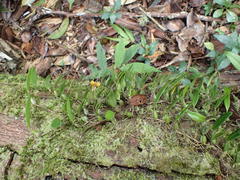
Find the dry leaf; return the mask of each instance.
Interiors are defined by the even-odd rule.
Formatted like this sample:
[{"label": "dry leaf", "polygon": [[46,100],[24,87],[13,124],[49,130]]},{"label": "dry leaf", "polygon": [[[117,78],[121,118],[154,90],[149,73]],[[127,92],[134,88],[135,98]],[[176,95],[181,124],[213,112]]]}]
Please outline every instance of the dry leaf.
[{"label": "dry leaf", "polygon": [[191,28],[185,28],[181,30],[181,32],[176,38],[178,45],[179,50],[182,52],[186,51],[188,46],[189,41],[192,39],[195,34],[195,30]]},{"label": "dry leaf", "polygon": [[194,37],[197,41],[199,46],[200,45],[204,42],[203,41],[205,32],[205,25],[200,21],[198,17],[193,11],[192,9],[191,12],[188,14],[187,19],[187,27],[189,28],[193,28],[195,31]]},{"label": "dry leaf", "polygon": [[60,57],[55,61],[54,65],[61,66],[71,65],[75,63],[75,58],[71,55],[65,55],[67,56]]},{"label": "dry leaf", "polygon": [[147,103],[147,96],[142,94],[140,94],[132,96],[129,100],[129,104],[133,106],[137,106],[142,105]]},{"label": "dry leaf", "polygon": [[177,20],[173,20],[169,21],[168,22],[166,25],[167,29],[173,32],[180,31],[185,25],[182,20],[178,19]]}]

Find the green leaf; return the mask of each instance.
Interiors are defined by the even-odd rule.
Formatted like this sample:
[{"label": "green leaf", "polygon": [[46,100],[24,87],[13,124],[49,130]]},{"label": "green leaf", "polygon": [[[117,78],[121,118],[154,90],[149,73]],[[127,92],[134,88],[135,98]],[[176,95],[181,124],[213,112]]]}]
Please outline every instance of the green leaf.
[{"label": "green leaf", "polygon": [[212,127],[213,130],[215,130],[219,128],[223,123],[225,121],[232,115],[232,112],[227,112],[222,115],[217,119]]},{"label": "green leaf", "polygon": [[204,122],[206,119],[207,118],[203,115],[197,112],[193,112],[188,110],[187,113],[189,117],[193,120],[197,122]]},{"label": "green leaf", "polygon": [[34,3],[33,4],[34,7],[38,7],[42,6],[45,2],[45,0],[39,0]]},{"label": "green leaf", "polygon": [[100,42],[98,42],[96,48],[97,54],[98,64],[100,68],[100,69],[104,70],[107,69],[107,61],[104,48],[102,46]]},{"label": "green leaf", "polygon": [[107,98],[107,102],[110,106],[115,107],[117,106],[117,97],[115,96],[117,96],[115,92],[111,91],[113,92],[110,92]]},{"label": "green leaf", "polygon": [[113,24],[116,20],[117,18],[117,14],[113,13],[109,15],[111,16],[108,18],[110,18],[110,22]]},{"label": "green leaf", "polygon": [[226,52],[225,53],[225,54],[229,60],[237,70],[240,70],[240,56],[232,52],[228,51]]},{"label": "green leaf", "polygon": [[135,44],[126,49],[126,51],[124,61],[123,63],[126,63],[132,59],[136,54],[139,48],[139,45],[137,44]]},{"label": "green leaf", "polygon": [[110,18],[111,13],[109,12],[103,12],[103,14],[101,16],[102,19],[106,20]]},{"label": "green leaf", "polygon": [[215,34],[214,37],[221,42],[226,46],[226,48],[232,49],[237,46],[238,46],[238,42],[237,41],[238,37],[238,33],[236,31],[228,35],[220,34]]},{"label": "green leaf", "polygon": [[58,118],[54,118],[56,119],[52,120],[51,125],[52,128],[57,128],[61,127],[62,123],[60,119]]},{"label": "green leaf", "polygon": [[59,28],[53,32],[53,33],[48,36],[49,39],[57,39],[63,36],[66,31],[67,31],[69,24],[69,18],[65,18]]},{"label": "green leaf", "polygon": [[124,30],[128,37],[131,42],[134,42],[135,40],[133,33],[129,30],[127,28],[123,27]]},{"label": "green leaf", "polygon": [[227,140],[232,140],[236,139],[240,137],[240,128],[238,129],[232,133],[228,136]]},{"label": "green leaf", "polygon": [[229,10],[227,10],[226,16],[227,22],[237,22],[238,20],[238,16],[233,12]]},{"label": "green leaf", "polygon": [[28,72],[26,86],[28,87],[26,87],[29,91],[31,87],[36,85],[37,83],[37,73],[35,68],[30,68]]},{"label": "green leaf", "polygon": [[230,102],[231,88],[227,87],[225,87],[224,90],[224,97],[225,95],[224,99],[224,103],[226,110],[227,111],[228,111],[230,106]]},{"label": "green leaf", "polygon": [[69,98],[67,98],[66,107],[67,115],[70,121],[73,122],[74,120],[74,115],[72,109],[71,102]]},{"label": "green leaf", "polygon": [[69,9],[72,9],[72,6],[75,0],[68,0],[69,5]]},{"label": "green leaf", "polygon": [[213,16],[214,18],[218,18],[222,16],[223,14],[223,9],[216,9],[218,10],[214,11]]},{"label": "green leaf", "polygon": [[137,62],[135,63],[131,63],[126,65],[121,68],[122,71],[128,71],[134,73],[147,73],[160,72],[160,70],[158,70],[158,69],[147,64],[141,63],[137,63]]},{"label": "green leaf", "polygon": [[201,87],[197,88],[193,91],[192,98],[191,96],[193,106],[195,107],[198,102],[198,101],[200,97],[200,93]]},{"label": "green leaf", "polygon": [[105,119],[111,121],[109,120],[113,120],[115,117],[115,115],[116,113],[110,110],[109,110],[105,112]]},{"label": "green leaf", "polygon": [[214,50],[214,46],[212,42],[205,42],[204,45],[208,50],[213,51]]},{"label": "green leaf", "polygon": [[121,41],[115,46],[115,68],[118,68],[123,64],[125,56],[126,50],[124,43]]},{"label": "green leaf", "polygon": [[21,5],[23,6],[28,5],[26,6],[31,6],[31,4],[36,0],[22,0]]},{"label": "green leaf", "polygon": [[227,58],[221,59],[222,58],[218,59],[219,58],[215,59],[218,60],[217,65],[217,70],[221,70],[229,66],[230,64],[230,62]]},{"label": "green leaf", "polygon": [[124,31],[122,28],[114,24],[111,25],[116,32],[125,39],[129,39],[129,37],[127,33],[125,32]]},{"label": "green leaf", "polygon": [[120,9],[121,7],[121,0],[115,0],[114,7],[113,5],[113,10],[116,11]]},{"label": "green leaf", "polygon": [[25,117],[26,123],[28,128],[30,128],[31,120],[31,97],[29,94],[26,99],[25,108]]},{"label": "green leaf", "polygon": [[223,6],[226,4],[226,0],[214,0],[214,3],[216,3]]}]

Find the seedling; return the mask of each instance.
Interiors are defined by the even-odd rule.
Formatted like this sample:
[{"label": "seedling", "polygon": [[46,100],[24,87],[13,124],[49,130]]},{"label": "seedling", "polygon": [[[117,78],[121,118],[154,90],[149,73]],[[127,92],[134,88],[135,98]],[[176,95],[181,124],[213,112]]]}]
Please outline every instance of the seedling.
[{"label": "seedling", "polygon": [[121,17],[121,14],[117,11],[120,10],[121,6],[121,0],[116,0],[113,7],[109,7],[104,10],[102,14],[101,18],[105,20],[110,19],[110,22],[113,24],[116,20],[117,19]]}]

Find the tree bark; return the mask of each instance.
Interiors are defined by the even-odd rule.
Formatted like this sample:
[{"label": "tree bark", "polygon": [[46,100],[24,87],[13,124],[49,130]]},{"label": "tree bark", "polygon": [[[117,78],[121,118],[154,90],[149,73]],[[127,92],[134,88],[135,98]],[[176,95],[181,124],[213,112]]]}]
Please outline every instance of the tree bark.
[{"label": "tree bark", "polygon": [[25,125],[23,118],[16,118],[7,116],[3,114],[0,114],[0,146],[6,146],[10,145],[15,149],[17,149],[25,145],[27,139],[30,134],[28,130]]}]

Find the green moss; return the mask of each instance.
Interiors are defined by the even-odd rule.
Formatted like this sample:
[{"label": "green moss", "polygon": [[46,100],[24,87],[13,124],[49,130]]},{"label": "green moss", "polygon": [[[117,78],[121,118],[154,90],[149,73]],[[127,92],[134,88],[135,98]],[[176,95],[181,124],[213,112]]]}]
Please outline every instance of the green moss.
[{"label": "green moss", "polygon": [[[166,111],[170,123],[175,121],[175,116],[182,109],[179,104],[174,108],[166,110],[167,102],[165,101],[160,104],[133,108],[119,107],[115,108],[116,112],[116,120],[106,124],[99,130],[93,127],[89,129],[90,125],[100,121],[104,115],[106,106],[103,99],[106,94],[102,93],[105,89],[92,90],[86,83],[72,82],[64,89],[62,95],[58,88],[59,84],[54,81],[48,87],[41,78],[37,86],[31,92],[33,102],[31,110],[32,116],[31,125],[34,130],[33,136],[28,141],[22,152],[19,152],[20,163],[13,172],[19,179],[33,179],[42,178],[47,175],[59,176],[59,174],[90,179],[94,179],[94,176],[101,176],[107,179],[155,179],[158,177],[172,176],[182,179],[208,179],[207,174],[217,175],[220,174],[219,160],[208,152],[208,147],[199,149],[193,142],[191,137],[198,138],[201,130],[195,122],[189,124],[196,129],[192,133],[192,128],[188,129],[175,129],[180,123],[172,123],[170,125],[161,119]],[[4,87],[0,89],[0,94],[4,94],[0,99],[0,108],[6,114],[23,115],[25,106],[25,78],[21,76],[18,77],[0,76],[0,84]],[[66,96],[70,97],[73,109],[74,117],[74,122],[69,121],[65,106],[66,100]],[[51,129],[51,123],[54,118],[58,118],[63,121],[63,126],[57,130]],[[186,136],[179,135],[179,131],[186,133]],[[38,95],[43,92],[47,94],[47,96]],[[127,118],[122,118],[124,113]],[[87,101],[89,97],[92,101]],[[84,122],[82,117],[86,117]]]}]

